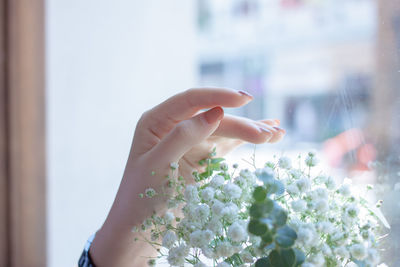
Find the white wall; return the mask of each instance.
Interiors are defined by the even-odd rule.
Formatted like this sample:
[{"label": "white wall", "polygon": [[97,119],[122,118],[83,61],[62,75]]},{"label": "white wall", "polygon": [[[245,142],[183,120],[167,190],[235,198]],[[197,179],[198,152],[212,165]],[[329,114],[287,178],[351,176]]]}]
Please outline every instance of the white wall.
[{"label": "white wall", "polygon": [[112,202],[120,180],[128,153],[135,124],[141,113],[176,92],[193,86],[196,80],[195,73],[195,1],[181,0],[110,1],[104,0],[47,0],[47,81],[48,189],[48,259],[50,267],[66,267],[75,266],[87,238],[100,227]]}]

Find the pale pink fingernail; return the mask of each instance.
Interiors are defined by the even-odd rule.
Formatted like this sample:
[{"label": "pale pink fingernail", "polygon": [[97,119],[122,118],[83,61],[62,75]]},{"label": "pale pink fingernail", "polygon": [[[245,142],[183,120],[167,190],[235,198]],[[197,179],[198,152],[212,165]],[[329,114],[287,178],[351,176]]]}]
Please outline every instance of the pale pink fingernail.
[{"label": "pale pink fingernail", "polygon": [[250,98],[253,98],[253,96],[249,93],[245,91],[241,90],[237,92],[241,94],[244,96],[246,96]]},{"label": "pale pink fingernail", "polygon": [[204,113],[204,116],[206,120],[209,124],[212,124],[222,119],[224,115],[224,111],[223,110],[221,107],[216,107],[212,109],[211,109]]},{"label": "pale pink fingernail", "polygon": [[279,127],[272,127],[275,129],[282,132],[282,133],[286,133],[287,132],[283,129]]},{"label": "pale pink fingernail", "polygon": [[261,131],[269,135],[268,140],[265,141],[269,141],[272,137],[273,135],[271,131],[265,128],[261,127],[259,127],[260,131]]},{"label": "pale pink fingernail", "polygon": [[269,130],[265,128],[261,127],[259,127],[260,131],[271,134],[272,136],[272,132]]}]

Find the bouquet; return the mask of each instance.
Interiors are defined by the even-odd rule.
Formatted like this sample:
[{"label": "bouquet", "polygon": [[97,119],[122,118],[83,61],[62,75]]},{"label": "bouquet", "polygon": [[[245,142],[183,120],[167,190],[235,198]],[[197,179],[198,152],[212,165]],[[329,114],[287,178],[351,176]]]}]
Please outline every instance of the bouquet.
[{"label": "bouquet", "polygon": [[[338,185],[334,178],[319,172],[315,167],[319,162],[314,152],[296,158],[295,167],[289,157],[274,158],[261,168],[256,167],[253,160],[254,170],[239,170],[236,163],[231,170],[222,158],[215,158],[215,149],[208,157],[198,163],[204,167],[204,173],[193,172],[195,184],[186,184],[184,177],[175,177],[174,172],[178,167],[177,163],[171,164],[171,174],[167,176],[168,181],[167,185],[174,193],[168,195],[168,211],[164,214],[155,214],[144,222],[140,229],[134,231],[151,231],[151,239],[143,237],[144,241],[150,243],[159,253],[157,258],[149,260],[149,265],[156,265],[156,260],[164,259],[172,266],[193,266],[197,267],[214,266],[220,267],[237,266],[273,267],[300,266],[306,267],[321,266],[377,266],[380,262],[379,251],[382,229],[386,222],[379,213],[380,200],[375,206],[369,204],[365,198],[352,194],[350,179]],[[149,188],[140,196],[152,198],[164,194]],[[367,191],[373,187],[368,185]]]}]

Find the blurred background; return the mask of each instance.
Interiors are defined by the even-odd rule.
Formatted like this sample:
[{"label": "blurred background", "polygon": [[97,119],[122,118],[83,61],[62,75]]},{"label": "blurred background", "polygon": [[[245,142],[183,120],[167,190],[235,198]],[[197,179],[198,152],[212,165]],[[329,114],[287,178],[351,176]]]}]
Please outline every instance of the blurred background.
[{"label": "blurred background", "polygon": [[[325,167],[341,179],[348,177],[361,186],[368,184],[375,184],[375,198],[385,200],[382,210],[391,225],[390,234],[385,242],[384,261],[390,266],[400,266],[400,234],[400,0],[154,0],[138,1],[72,0],[66,1],[46,0],[47,161],[48,185],[48,265],[60,267],[76,265],[86,239],[100,227],[113,201],[123,172],[136,122],[142,113],[172,95],[191,87],[206,86],[219,86],[246,90],[256,97],[253,102],[244,107],[227,112],[256,119],[267,118],[279,118],[287,132],[285,140],[279,144],[256,146],[256,158],[262,162],[277,154],[295,155],[315,148]],[[248,145],[239,149],[229,157],[230,162],[243,163],[242,158],[250,158],[255,146]]]}]

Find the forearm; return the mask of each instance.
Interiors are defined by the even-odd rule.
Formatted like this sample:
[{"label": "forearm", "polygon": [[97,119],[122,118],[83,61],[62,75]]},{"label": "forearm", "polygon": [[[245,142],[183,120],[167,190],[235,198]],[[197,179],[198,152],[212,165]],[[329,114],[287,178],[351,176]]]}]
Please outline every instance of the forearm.
[{"label": "forearm", "polygon": [[[143,170],[149,165],[138,162],[138,164],[131,169],[127,167],[115,200],[105,222],[101,228],[97,233],[90,250],[90,254],[96,267],[110,266],[117,267],[128,267],[144,266],[150,256],[155,256],[156,252],[154,248],[146,242],[142,242],[145,238],[150,240],[150,234],[143,232],[131,232],[134,227],[140,228],[144,221],[152,216],[155,211],[158,214],[163,214],[166,208],[166,204],[167,197],[160,192],[165,191],[166,178],[160,173],[168,173],[167,167],[162,168],[158,168],[158,175],[151,175],[151,170]],[[144,193],[147,188],[154,188],[158,193],[154,198],[142,197],[139,195]],[[138,165],[142,165],[140,169]]]}]

